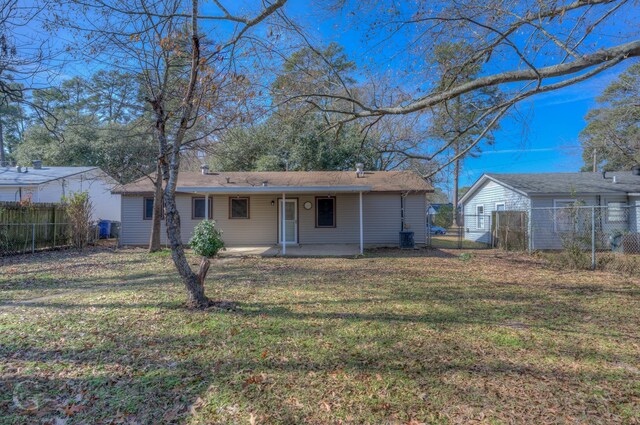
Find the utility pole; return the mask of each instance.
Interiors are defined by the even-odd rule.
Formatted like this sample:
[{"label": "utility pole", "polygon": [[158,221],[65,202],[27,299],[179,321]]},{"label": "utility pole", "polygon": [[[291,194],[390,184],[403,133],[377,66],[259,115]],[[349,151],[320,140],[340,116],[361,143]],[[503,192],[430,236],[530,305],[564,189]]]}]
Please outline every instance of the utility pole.
[{"label": "utility pole", "polygon": [[592,170],[594,173],[597,172],[597,151],[594,147],[593,152],[593,163]]}]

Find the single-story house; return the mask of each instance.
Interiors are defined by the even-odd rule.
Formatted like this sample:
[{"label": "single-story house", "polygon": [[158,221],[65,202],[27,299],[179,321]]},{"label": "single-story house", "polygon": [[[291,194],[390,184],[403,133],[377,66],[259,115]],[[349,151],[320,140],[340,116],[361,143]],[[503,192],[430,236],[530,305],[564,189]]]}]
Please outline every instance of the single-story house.
[{"label": "single-story house", "polygon": [[487,243],[491,241],[491,220],[493,211],[522,211],[530,215],[530,221],[527,225],[531,234],[529,247],[533,249],[556,249],[561,247],[561,241],[558,235],[565,231],[567,216],[560,213],[579,201],[579,205],[604,207],[598,209],[596,228],[605,230],[610,233],[618,231],[626,233],[636,233],[640,231],[640,173],[640,167],[635,167],[633,171],[625,172],[605,172],[502,174],[487,173],[481,176],[461,199],[464,215],[465,239]]},{"label": "single-story house", "polygon": [[[205,167],[201,173],[181,172],[177,181],[176,199],[181,218],[181,229],[184,242],[188,242],[195,226],[206,217],[213,219],[222,231],[225,243],[228,247],[281,245],[285,252],[287,244],[358,244],[361,250],[365,245],[398,245],[400,230],[413,231],[416,243],[424,245],[426,224],[426,194],[433,191],[433,187],[417,174],[409,171],[361,171],[261,172],[208,172]],[[153,205],[153,186],[147,177],[115,189],[114,193],[122,195],[121,245],[143,245],[149,242]],[[162,243],[168,243],[163,222]]]},{"label": "single-story house", "polygon": [[59,203],[63,197],[75,192],[87,191],[93,205],[92,220],[102,219],[120,221],[120,195],[110,193],[118,183],[98,167],[62,167],[42,166],[41,161],[34,161],[32,167],[0,167],[0,201],[7,202],[19,202],[28,200],[35,203]]}]

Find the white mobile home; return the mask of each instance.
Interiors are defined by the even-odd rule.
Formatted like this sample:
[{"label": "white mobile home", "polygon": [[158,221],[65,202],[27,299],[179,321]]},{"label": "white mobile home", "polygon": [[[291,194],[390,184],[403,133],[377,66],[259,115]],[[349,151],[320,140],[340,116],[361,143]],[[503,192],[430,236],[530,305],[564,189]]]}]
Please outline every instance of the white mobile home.
[{"label": "white mobile home", "polygon": [[7,202],[20,202],[28,201],[36,203],[59,203],[63,197],[75,192],[87,191],[93,205],[93,220],[103,219],[107,220],[120,221],[120,195],[111,193],[117,182],[97,167],[56,167],[42,166],[38,161],[34,161],[34,167],[0,167],[0,201]]}]

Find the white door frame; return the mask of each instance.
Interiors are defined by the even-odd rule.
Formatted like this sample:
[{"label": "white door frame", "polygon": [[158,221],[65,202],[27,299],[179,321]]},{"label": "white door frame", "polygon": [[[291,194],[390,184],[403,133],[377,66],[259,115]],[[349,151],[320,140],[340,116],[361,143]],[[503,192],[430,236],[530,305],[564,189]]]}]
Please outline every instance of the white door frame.
[{"label": "white door frame", "polygon": [[[283,205],[283,201],[288,203],[290,202],[295,205],[294,212],[295,210],[294,227],[294,235],[295,237],[293,241],[286,241],[285,244],[288,245],[296,245],[299,243],[298,226],[298,219],[299,221],[298,212],[298,198],[284,198],[286,199],[278,198],[278,244],[282,244],[282,238],[283,228],[282,224],[283,222],[282,215]],[[290,235],[286,235],[287,237]]]}]

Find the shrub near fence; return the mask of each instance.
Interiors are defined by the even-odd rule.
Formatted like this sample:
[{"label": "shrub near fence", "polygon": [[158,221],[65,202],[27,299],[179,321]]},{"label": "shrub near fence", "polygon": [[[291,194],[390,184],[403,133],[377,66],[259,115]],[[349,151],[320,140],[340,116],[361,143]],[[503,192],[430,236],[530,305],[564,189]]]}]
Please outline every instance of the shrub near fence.
[{"label": "shrub near fence", "polygon": [[0,202],[0,255],[6,255],[65,246],[70,245],[68,218],[64,208],[61,204],[28,204]]}]

